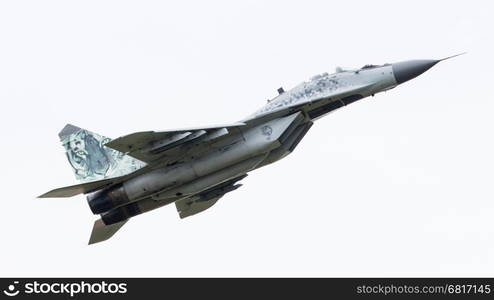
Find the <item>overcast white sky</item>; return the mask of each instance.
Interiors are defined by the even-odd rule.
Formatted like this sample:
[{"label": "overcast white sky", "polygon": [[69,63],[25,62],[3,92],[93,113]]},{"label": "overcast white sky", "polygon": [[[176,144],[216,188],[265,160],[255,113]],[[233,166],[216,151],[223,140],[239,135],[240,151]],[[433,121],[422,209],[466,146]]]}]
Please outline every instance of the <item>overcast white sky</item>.
[{"label": "overcast white sky", "polygon": [[[268,1],[97,1],[1,1],[0,8],[0,112],[2,187],[0,223],[0,276],[494,276],[493,110],[493,1],[415,1]],[[279,162],[251,173],[240,189],[222,198],[213,208],[188,219],[180,220],[173,205],[134,218],[108,242],[86,246],[94,219],[83,196],[64,199],[35,199],[39,195],[53,188],[77,183],[56,135],[67,122],[112,137],[143,130],[156,130],[234,122],[252,113],[274,95],[280,85],[288,89],[315,74],[334,70],[335,66],[352,67],[421,58],[439,58],[465,51],[469,54],[438,65],[420,77],[389,92],[357,102],[318,121],[292,155]]]}]

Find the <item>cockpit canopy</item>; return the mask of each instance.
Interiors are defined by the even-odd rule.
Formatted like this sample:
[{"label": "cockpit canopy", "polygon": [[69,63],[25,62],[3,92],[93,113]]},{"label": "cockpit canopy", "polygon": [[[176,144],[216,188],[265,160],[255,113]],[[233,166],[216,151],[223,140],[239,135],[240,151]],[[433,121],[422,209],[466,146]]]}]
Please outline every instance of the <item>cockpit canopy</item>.
[{"label": "cockpit canopy", "polygon": [[391,65],[389,63],[385,63],[387,64],[379,65],[367,64],[363,66],[360,70],[369,69],[385,66]]},{"label": "cockpit canopy", "polygon": [[366,70],[391,65],[388,63],[386,63],[382,65],[378,65],[368,64],[364,65],[362,68],[358,69],[344,69],[340,67],[336,67],[336,73],[347,72],[357,72],[357,73],[362,70]]}]

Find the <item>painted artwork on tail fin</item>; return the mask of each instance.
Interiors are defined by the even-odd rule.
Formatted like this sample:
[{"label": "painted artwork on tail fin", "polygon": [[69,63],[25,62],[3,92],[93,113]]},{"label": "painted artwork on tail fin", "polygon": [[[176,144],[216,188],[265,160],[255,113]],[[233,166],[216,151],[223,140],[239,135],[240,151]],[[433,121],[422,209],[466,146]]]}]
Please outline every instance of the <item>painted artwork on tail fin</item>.
[{"label": "painted artwork on tail fin", "polygon": [[123,153],[104,146],[108,142],[112,140],[106,137],[72,125],[68,123],[59,134],[60,139],[64,147],[69,162],[75,174],[77,181],[86,182],[115,177],[129,174],[145,166],[146,164]]}]

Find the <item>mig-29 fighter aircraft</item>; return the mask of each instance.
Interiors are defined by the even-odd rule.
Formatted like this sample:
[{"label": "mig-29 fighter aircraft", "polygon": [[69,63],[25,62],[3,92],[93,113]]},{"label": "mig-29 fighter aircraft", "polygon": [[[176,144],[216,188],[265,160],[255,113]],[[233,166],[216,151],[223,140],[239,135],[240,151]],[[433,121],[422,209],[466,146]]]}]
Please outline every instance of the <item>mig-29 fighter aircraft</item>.
[{"label": "mig-29 fighter aircraft", "polygon": [[101,216],[94,225],[89,244],[107,240],[132,217],[174,202],[181,219],[208,209],[227,193],[235,190],[242,185],[237,183],[247,176],[248,172],[280,160],[292,152],[317,119],[335,110],[364,98],[393,88],[423,73],[442,60],[413,60],[381,65],[367,65],[357,70],[343,70],[339,67],[334,74],[325,73],[318,75],[286,92],[282,88],[278,89],[279,95],[253,114],[237,123],[217,126],[164,131],[149,131],[133,133],[113,140],[69,124],[65,126],[59,134],[69,162],[80,184],[55,189],[40,196],[41,198],[56,197],[70,197],[80,194],[87,194],[87,201],[92,212]]}]

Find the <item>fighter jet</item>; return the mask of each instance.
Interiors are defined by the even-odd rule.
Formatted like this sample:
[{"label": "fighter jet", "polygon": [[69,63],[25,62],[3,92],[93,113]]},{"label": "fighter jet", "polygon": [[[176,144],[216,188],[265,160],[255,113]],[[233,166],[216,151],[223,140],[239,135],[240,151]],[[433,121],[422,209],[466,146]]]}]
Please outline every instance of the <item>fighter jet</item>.
[{"label": "fighter jet", "polygon": [[100,242],[108,239],[116,233],[130,218],[174,202],[180,218],[186,218],[208,209],[227,193],[234,191],[241,186],[238,182],[247,176],[249,172],[277,161],[291,154],[316,120],[336,110],[361,99],[389,90],[420,75],[435,65],[450,57],[437,60],[412,60],[380,65],[366,65],[359,69],[345,70],[338,68],[334,74],[325,73],[317,75],[287,91],[279,88],[278,95],[253,114],[239,122],[224,125],[173,130],[136,132],[112,140],[104,136],[67,124],[59,134],[69,162],[80,184],[54,189],[38,197],[70,197],[80,194],[87,194],[87,201],[92,212],[101,216],[94,224],[89,244]]}]

